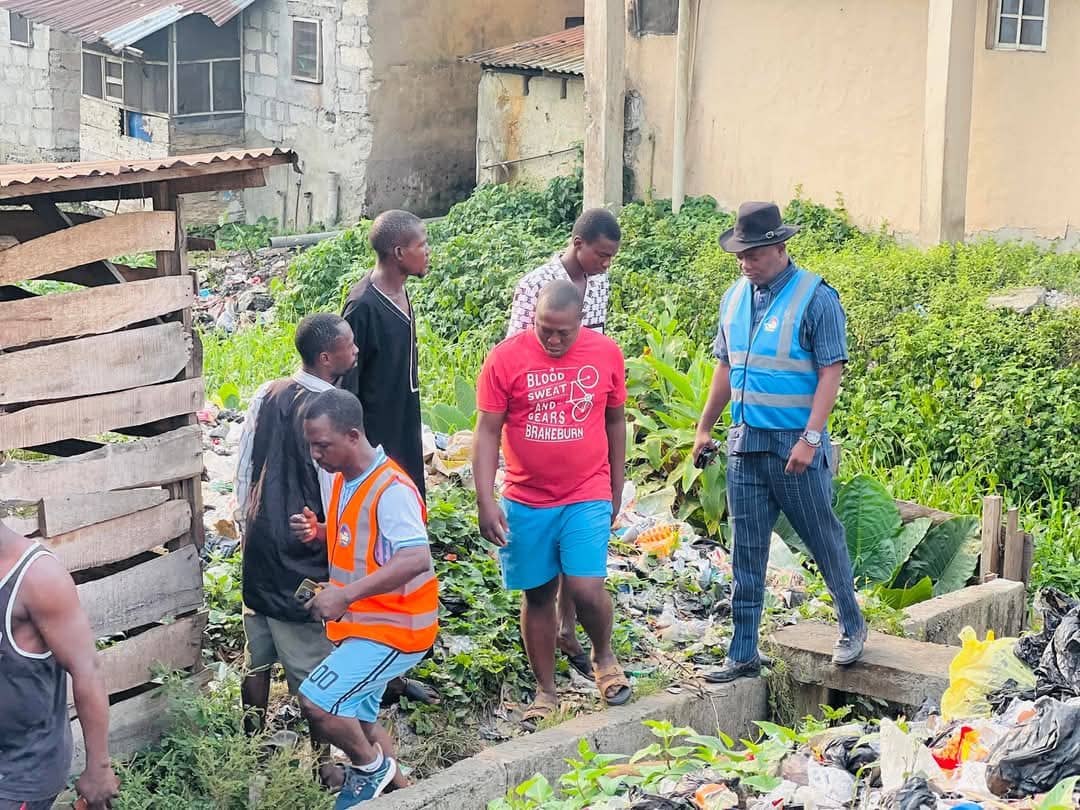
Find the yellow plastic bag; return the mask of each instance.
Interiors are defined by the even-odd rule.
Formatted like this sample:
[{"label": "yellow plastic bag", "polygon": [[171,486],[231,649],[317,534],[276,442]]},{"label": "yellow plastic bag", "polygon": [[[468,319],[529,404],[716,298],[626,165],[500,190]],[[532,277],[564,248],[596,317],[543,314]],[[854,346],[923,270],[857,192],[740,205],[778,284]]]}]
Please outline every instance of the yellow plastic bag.
[{"label": "yellow plastic bag", "polygon": [[1034,688],[1036,684],[1035,674],[1012,653],[1017,639],[1010,638],[996,639],[992,630],[988,632],[985,640],[979,641],[973,628],[969,626],[962,629],[959,635],[963,645],[950,664],[950,685],[943,695],[941,702],[942,716],[946,721],[991,716],[991,707],[985,697],[1012,680],[1022,689]]}]

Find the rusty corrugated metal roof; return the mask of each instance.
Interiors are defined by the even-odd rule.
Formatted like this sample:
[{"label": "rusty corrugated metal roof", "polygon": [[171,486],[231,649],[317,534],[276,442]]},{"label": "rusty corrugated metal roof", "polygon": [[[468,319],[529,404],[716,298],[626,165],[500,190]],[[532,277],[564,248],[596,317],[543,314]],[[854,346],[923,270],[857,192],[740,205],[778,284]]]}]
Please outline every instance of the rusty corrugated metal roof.
[{"label": "rusty corrugated metal roof", "polygon": [[140,0],[136,2],[118,2],[114,0],[0,0],[0,7],[22,14],[36,23],[71,34],[86,42],[103,42],[116,52],[192,13],[204,14],[219,27],[230,20],[251,4],[255,0]]},{"label": "rusty corrugated metal roof", "polygon": [[562,74],[584,75],[584,26],[579,26],[534,39],[482,51],[464,57],[464,61],[475,62],[487,67],[497,67],[540,70]]},{"label": "rusty corrugated metal roof", "polygon": [[239,150],[171,157],[154,160],[127,161],[117,160],[62,163],[18,164],[0,165],[0,199],[50,192],[50,186],[63,185],[66,191],[75,188],[93,188],[99,185],[115,186],[125,184],[148,183],[169,179],[177,174],[177,170],[206,167],[204,173],[229,172],[257,168],[266,163],[266,158],[281,158],[272,163],[295,163],[297,158],[293,151],[274,147],[260,150]]}]

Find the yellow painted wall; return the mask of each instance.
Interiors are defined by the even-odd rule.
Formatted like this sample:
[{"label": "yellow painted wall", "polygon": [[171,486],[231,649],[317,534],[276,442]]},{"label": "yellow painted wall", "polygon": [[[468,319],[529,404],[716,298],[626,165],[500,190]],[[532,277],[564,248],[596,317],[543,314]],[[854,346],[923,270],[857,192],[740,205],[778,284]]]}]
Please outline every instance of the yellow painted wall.
[{"label": "yellow painted wall", "polygon": [[969,234],[991,233],[1000,236],[1020,236],[1044,240],[1063,239],[1068,246],[1080,245],[1080,89],[1080,3],[1059,0],[1048,3],[1047,52],[989,50],[984,47],[986,16],[980,18],[976,53],[967,198],[967,230]]},{"label": "yellow painted wall", "polygon": [[[729,209],[746,199],[790,200],[799,184],[806,196],[831,205],[840,193],[857,222],[874,228],[884,220],[899,233],[917,233],[919,224],[927,12],[927,0],[814,0],[701,0],[694,56],[687,154],[686,191],[692,195],[710,194]],[[630,36],[626,40],[627,90],[638,93],[643,122],[627,121],[635,143],[635,194],[639,196],[651,185],[661,197],[670,195],[674,91],[675,36]]]},{"label": "yellow painted wall", "polygon": [[[584,139],[584,79],[577,75],[564,79],[552,76],[535,76],[528,79],[528,96],[524,92],[526,79],[523,75],[495,70],[484,70],[479,84],[477,136],[478,183],[518,181],[542,182],[570,172],[580,163],[579,149]],[[492,166],[502,161],[515,161],[504,166]],[[566,97],[562,98],[564,83]]]}]

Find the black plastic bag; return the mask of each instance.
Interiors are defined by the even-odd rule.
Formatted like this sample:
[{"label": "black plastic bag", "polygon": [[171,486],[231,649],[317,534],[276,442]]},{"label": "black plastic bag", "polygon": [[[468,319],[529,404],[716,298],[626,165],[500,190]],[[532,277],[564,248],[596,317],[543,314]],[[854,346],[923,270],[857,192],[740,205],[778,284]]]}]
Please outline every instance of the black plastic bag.
[{"label": "black plastic bag", "polygon": [[1067,703],[1051,698],[1044,697],[1035,702],[1036,716],[1010,730],[989,753],[987,779],[990,790],[999,796],[1017,798],[1025,797],[1050,790],[1063,779],[1080,774],[1080,702]]},{"label": "black plastic bag", "polygon": [[1054,635],[1063,618],[1075,610],[1080,604],[1076,599],[1054,588],[1041,589],[1034,601],[1034,608],[1043,619],[1043,628],[1039,633],[1022,637],[1017,643],[1014,651],[1017,657],[1033,670],[1038,669],[1044,652]]},{"label": "black plastic bag", "polygon": [[862,769],[875,763],[880,759],[880,745],[876,739],[860,743],[861,736],[848,735],[831,740],[821,751],[821,759],[825,764],[837,767],[857,776]]},{"label": "black plastic bag", "polygon": [[896,792],[892,798],[892,810],[935,810],[937,806],[937,797],[924,777],[918,776],[911,776]]},{"label": "black plastic bag", "polygon": [[1043,652],[1036,674],[1039,681],[1041,695],[1043,686],[1053,690],[1054,696],[1061,698],[1072,696],[1080,696],[1080,607],[1076,607],[1061,619],[1049,643]]}]

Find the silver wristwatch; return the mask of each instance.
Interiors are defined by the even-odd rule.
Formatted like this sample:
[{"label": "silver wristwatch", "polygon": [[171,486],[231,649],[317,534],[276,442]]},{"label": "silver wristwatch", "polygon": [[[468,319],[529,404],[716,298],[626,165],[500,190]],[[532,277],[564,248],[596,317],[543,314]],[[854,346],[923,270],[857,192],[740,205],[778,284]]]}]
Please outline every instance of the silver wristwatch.
[{"label": "silver wristwatch", "polygon": [[802,440],[812,447],[816,448],[821,446],[822,442],[822,433],[817,431],[805,430],[801,436]]}]

